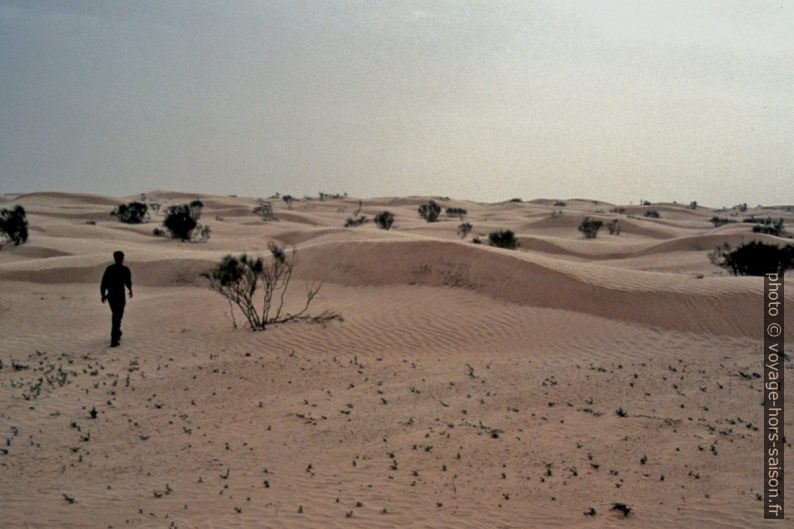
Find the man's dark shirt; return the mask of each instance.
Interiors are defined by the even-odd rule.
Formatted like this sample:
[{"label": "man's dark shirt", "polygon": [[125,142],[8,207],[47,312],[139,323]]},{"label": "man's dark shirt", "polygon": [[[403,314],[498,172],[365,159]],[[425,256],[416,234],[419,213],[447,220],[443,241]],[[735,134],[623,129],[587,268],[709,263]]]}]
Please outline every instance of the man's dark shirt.
[{"label": "man's dark shirt", "polygon": [[131,290],[131,273],[129,268],[123,265],[118,264],[114,264],[107,267],[103,276],[100,288],[101,293],[104,297],[106,290],[108,299],[118,300],[122,301],[126,299],[124,290],[125,286]]}]

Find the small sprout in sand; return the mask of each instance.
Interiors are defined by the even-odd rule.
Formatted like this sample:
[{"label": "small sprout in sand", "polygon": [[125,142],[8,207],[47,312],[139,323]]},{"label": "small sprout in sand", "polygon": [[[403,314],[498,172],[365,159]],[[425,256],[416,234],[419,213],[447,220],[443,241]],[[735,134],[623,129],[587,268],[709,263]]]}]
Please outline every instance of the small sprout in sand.
[{"label": "small sprout in sand", "polygon": [[76,502],[76,501],[75,497],[65,493],[62,493],[63,497],[67,503],[72,504]]},{"label": "small sprout in sand", "polygon": [[618,417],[627,417],[628,415],[626,411],[621,407],[619,407],[615,412]]},{"label": "small sprout in sand", "polygon": [[593,507],[589,507],[584,513],[585,516],[594,516],[596,515],[596,511]]}]

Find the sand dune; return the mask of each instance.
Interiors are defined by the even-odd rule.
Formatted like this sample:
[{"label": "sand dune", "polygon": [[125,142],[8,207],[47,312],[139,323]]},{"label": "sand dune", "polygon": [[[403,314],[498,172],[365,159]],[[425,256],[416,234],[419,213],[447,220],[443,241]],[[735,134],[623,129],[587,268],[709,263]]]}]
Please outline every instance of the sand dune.
[{"label": "sand dune", "polygon": [[[474,228],[465,241],[455,234],[459,219],[442,214],[439,223],[424,223],[415,208],[432,196],[364,199],[361,212],[369,216],[386,209],[396,214],[393,230],[342,227],[359,205],[358,199],[272,201],[279,221],[264,222],[252,213],[256,199],[154,190],[145,199],[168,205],[200,198],[213,235],[207,243],[182,243],[151,235],[164,217],[155,213],[142,225],[123,225],[107,213],[123,199],[47,192],[0,196],[2,203],[25,205],[32,232],[26,245],[0,249],[0,527],[149,527],[464,527],[583,527],[736,528],[781,526],[761,520],[760,473],[761,278],[729,277],[706,258],[714,246],[758,240],[784,243],[788,240],[752,233],[748,223],[712,227],[713,210],[680,205],[626,206],[626,214],[608,213],[615,205],[597,201],[544,199],[488,204],[435,198],[442,207],[464,207]],[[210,291],[200,274],[228,253],[265,254],[270,240],[297,249],[299,262],[287,306],[299,307],[304,286],[324,282],[312,311],[332,310],[342,317],[318,323],[295,322],[256,333],[232,325],[227,301]],[[126,251],[136,294],[127,304],[122,347],[108,349],[109,311],[98,299],[99,279],[115,248]],[[622,234],[585,240],[576,228],[582,217],[621,220]],[[517,252],[473,244],[472,237],[500,228],[515,230],[521,244]],[[794,225],[794,214],[782,207],[743,213],[779,217]],[[628,517],[610,508],[617,501],[632,507]],[[787,311],[788,341],[794,328],[794,311]],[[660,220],[642,217],[647,209],[660,211]]]}]

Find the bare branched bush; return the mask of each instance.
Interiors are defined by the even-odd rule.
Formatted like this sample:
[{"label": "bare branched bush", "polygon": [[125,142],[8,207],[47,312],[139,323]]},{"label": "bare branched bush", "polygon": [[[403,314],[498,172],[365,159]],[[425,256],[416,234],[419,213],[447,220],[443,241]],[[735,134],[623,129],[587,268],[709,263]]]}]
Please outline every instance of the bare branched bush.
[{"label": "bare branched bush", "polygon": [[247,321],[251,329],[255,331],[265,330],[268,326],[298,320],[309,320],[318,321],[336,318],[337,314],[327,311],[315,316],[308,315],[309,307],[319,292],[322,284],[311,284],[307,286],[304,306],[299,311],[292,313],[285,310],[286,297],[297,261],[296,250],[285,251],[283,247],[270,242],[269,247],[270,255],[264,259],[260,257],[253,258],[244,253],[238,256],[227,255],[210,270],[202,275],[210,280],[210,289],[224,296],[229,301],[230,307],[235,304]]}]

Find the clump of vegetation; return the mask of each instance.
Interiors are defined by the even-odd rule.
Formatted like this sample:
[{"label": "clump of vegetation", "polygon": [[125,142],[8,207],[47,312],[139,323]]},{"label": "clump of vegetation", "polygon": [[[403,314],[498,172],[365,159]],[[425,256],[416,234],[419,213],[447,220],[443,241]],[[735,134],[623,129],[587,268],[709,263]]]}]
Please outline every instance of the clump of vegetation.
[{"label": "clump of vegetation", "polygon": [[758,233],[762,233],[779,236],[783,233],[784,226],[784,222],[782,218],[775,219],[768,217],[765,219],[752,216],[751,217],[744,219],[743,222],[756,224],[753,227],[753,232]]},{"label": "clump of vegetation", "polygon": [[364,215],[362,215],[355,217],[348,217],[344,225],[344,227],[348,228],[353,227],[358,227],[369,221],[368,217]]},{"label": "clump of vegetation", "polygon": [[762,276],[768,273],[778,273],[783,274],[786,270],[794,268],[794,246],[790,245],[782,247],[757,241],[753,241],[733,249],[726,243],[709,254],[709,258],[712,263],[726,269],[734,275]]},{"label": "clump of vegetation", "polygon": [[612,213],[617,213],[622,214],[626,212],[626,208],[622,207],[617,207],[609,209],[611,210],[608,211]]},{"label": "clump of vegetation", "polygon": [[293,203],[295,199],[290,195],[284,195],[280,198],[286,203],[287,206],[291,211]]},{"label": "clump of vegetation", "polygon": [[385,211],[378,214],[374,216],[374,221],[378,228],[386,230],[389,230],[393,224],[394,220],[394,216],[390,211]]},{"label": "clump of vegetation", "polygon": [[446,215],[450,217],[458,217],[462,220],[467,214],[467,210],[464,208],[452,207],[448,207],[445,211]]},{"label": "clump of vegetation", "polygon": [[689,204],[689,209],[694,210],[696,210],[698,206],[698,205],[697,201],[691,201]]},{"label": "clump of vegetation", "polygon": [[660,214],[655,210],[649,210],[645,212],[644,216],[648,218],[660,218]]},{"label": "clump of vegetation", "polygon": [[198,222],[201,216],[203,204],[200,200],[195,200],[188,204],[174,205],[169,207],[166,211],[165,217],[163,221],[163,226],[171,238],[178,239],[182,241],[196,241],[203,242],[209,239],[211,230],[209,226],[202,225]]},{"label": "clump of vegetation", "polygon": [[736,209],[740,212],[746,212],[748,208],[748,207],[747,203],[740,203],[732,207],[734,208],[732,209]]},{"label": "clump of vegetation", "polygon": [[418,212],[420,216],[428,222],[436,222],[441,211],[441,207],[434,201],[432,200],[427,203],[420,205],[418,208]]},{"label": "clump of vegetation", "polygon": [[514,234],[511,230],[497,230],[489,233],[489,244],[496,247],[508,249],[516,249],[519,243]]},{"label": "clump of vegetation", "polygon": [[586,238],[596,238],[599,230],[604,223],[600,220],[592,219],[589,217],[585,217],[581,222],[578,228],[580,232],[582,232]]},{"label": "clump of vegetation", "polygon": [[479,236],[475,236],[472,241],[473,244],[482,244],[482,242]]},{"label": "clump of vegetation", "polygon": [[625,517],[630,516],[629,515],[632,511],[631,507],[623,503],[613,503],[611,510],[616,511],[622,512],[624,516]]},{"label": "clump of vegetation", "polygon": [[614,219],[608,222],[607,221],[606,226],[611,236],[612,235],[620,235],[621,229],[618,219]]},{"label": "clump of vegetation", "polygon": [[348,197],[347,192],[341,193],[343,194],[336,193],[330,194],[332,193],[327,193],[320,191],[318,194],[320,202],[321,201],[322,201],[334,199],[339,199],[344,197]]},{"label": "clump of vegetation", "polygon": [[[210,270],[202,275],[210,280],[210,289],[222,295],[229,301],[230,309],[233,303],[245,317],[250,328],[255,331],[265,330],[268,326],[303,319],[319,320],[337,317],[333,312],[324,312],[318,316],[310,317],[307,313],[312,302],[320,290],[322,284],[307,286],[305,304],[302,309],[294,313],[287,312],[284,307],[286,297],[297,261],[294,247],[289,253],[282,247],[270,242],[269,247],[270,254],[265,260],[260,257],[252,258],[244,253],[238,256],[227,255]],[[256,295],[259,288],[263,290],[261,296]]]},{"label": "clump of vegetation", "polygon": [[459,225],[457,229],[457,234],[462,238],[460,239],[465,239],[472,229],[472,225],[468,222],[464,222]]},{"label": "clump of vegetation", "polygon": [[17,246],[27,241],[28,237],[28,222],[26,218],[26,213],[24,209],[20,204],[11,209],[3,208],[0,212],[0,236]]},{"label": "clump of vegetation", "polygon": [[273,209],[272,203],[269,202],[262,199],[257,199],[257,206],[253,209],[253,213],[257,215],[265,221],[269,221],[276,220]]},{"label": "clump of vegetation", "polygon": [[641,200],[640,203],[643,206],[650,206],[651,204],[651,202],[646,200]]},{"label": "clump of vegetation", "polygon": [[559,207],[563,207],[567,206],[567,203],[563,201],[559,200],[553,203],[553,206]]},{"label": "clump of vegetation", "polygon": [[111,213],[112,216],[115,216],[122,222],[130,224],[140,224],[148,217],[148,205],[141,202],[134,201],[126,204],[121,204],[114,209]]},{"label": "clump of vegetation", "polygon": [[714,226],[715,227],[719,227],[723,225],[731,223],[735,223],[738,222],[734,219],[722,217],[714,216],[710,219],[710,221]]},{"label": "clump of vegetation", "polygon": [[509,200],[511,201],[509,202],[517,203],[521,203],[524,201],[520,198],[513,198]]},{"label": "clump of vegetation", "polygon": [[152,232],[153,235],[159,237],[165,237],[167,234],[164,230],[158,227],[155,227]]}]

